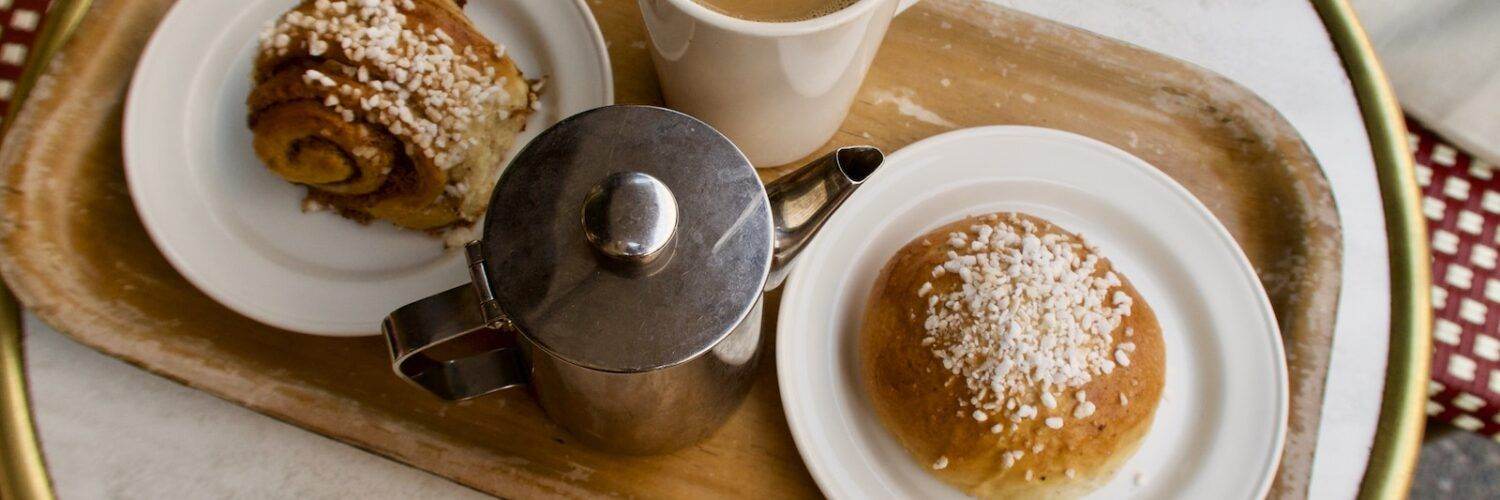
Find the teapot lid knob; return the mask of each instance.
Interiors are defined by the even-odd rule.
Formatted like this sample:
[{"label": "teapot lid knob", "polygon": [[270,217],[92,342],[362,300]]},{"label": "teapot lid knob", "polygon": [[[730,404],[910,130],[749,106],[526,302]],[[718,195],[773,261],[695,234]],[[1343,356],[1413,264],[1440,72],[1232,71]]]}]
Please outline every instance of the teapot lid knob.
[{"label": "teapot lid knob", "polygon": [[585,236],[594,249],[606,256],[626,263],[645,264],[662,255],[675,233],[679,215],[677,201],[670,189],[659,179],[643,172],[618,172],[609,175],[593,187],[584,198],[582,210],[582,222]]},{"label": "teapot lid knob", "polygon": [[754,168],[734,144],[707,124],[680,112],[648,106],[617,105],[593,109],[570,117],[545,130],[517,152],[496,183],[477,252],[485,263],[483,276],[473,280],[489,284],[495,307],[524,338],[572,365],[616,373],[633,373],[668,368],[706,354],[752,317],[769,278],[774,248],[770,202]]}]

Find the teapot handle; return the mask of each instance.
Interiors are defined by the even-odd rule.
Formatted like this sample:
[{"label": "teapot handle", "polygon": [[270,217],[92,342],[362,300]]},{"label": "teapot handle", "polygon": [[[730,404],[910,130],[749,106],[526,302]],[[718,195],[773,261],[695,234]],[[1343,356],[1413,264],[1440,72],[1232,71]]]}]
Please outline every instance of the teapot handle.
[{"label": "teapot handle", "polygon": [[382,332],[387,341],[394,370],[402,378],[446,400],[454,401],[470,399],[503,389],[526,385],[525,364],[517,347],[505,346],[470,349],[454,359],[441,359],[428,354],[428,350],[444,344],[459,344],[458,339],[473,341],[514,340],[514,332],[503,324],[489,325],[482,313],[475,285],[465,284],[404,306],[390,314],[382,323]]}]

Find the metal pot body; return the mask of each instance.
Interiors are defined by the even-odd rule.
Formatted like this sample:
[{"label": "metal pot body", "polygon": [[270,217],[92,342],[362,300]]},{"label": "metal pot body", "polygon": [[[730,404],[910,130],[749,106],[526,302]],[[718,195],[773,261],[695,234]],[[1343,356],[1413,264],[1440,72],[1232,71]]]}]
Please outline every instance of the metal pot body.
[{"label": "metal pot body", "polygon": [[523,342],[529,381],[541,406],[550,418],[585,443],[598,448],[619,453],[644,454],[665,452],[693,444],[712,434],[740,404],[753,381],[763,342],[761,328],[762,298],[733,331],[707,352],[680,364],[644,372],[620,373],[601,371],[579,366],[552,356],[529,341]]},{"label": "metal pot body", "polygon": [[[708,350],[682,363],[639,372],[612,372],[580,366],[552,355],[524,334],[486,320],[481,311],[480,286],[461,286],[398,309],[382,324],[398,376],[446,400],[467,400],[504,389],[530,385],[542,408],[552,420],[589,445],[619,453],[640,454],[664,452],[696,443],[711,434],[737,407],[750,386],[763,346],[762,318],[763,296],[730,332]],[[428,352],[446,344],[513,334],[515,347],[495,341],[456,357],[436,358]]]}]

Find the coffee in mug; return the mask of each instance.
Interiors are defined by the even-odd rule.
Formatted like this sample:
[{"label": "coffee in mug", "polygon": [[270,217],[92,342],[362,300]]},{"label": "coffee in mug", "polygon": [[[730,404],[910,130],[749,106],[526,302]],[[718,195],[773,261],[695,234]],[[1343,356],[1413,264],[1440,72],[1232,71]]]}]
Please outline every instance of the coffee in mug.
[{"label": "coffee in mug", "polygon": [[813,19],[836,12],[860,0],[693,0],[698,3],[725,15],[746,20],[765,22],[793,22]]}]

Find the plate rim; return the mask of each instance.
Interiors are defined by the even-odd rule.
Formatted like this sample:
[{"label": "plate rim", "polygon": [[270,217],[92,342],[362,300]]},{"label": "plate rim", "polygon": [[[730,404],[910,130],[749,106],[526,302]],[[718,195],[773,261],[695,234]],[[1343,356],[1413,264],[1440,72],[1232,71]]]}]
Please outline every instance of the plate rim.
[{"label": "plate rim", "polygon": [[[1207,222],[1215,236],[1229,247],[1237,264],[1235,271],[1242,274],[1254,289],[1259,305],[1255,310],[1271,329],[1267,338],[1275,362],[1276,421],[1270,456],[1255,489],[1255,498],[1263,498],[1269,491],[1280,467],[1288,433],[1290,402],[1290,376],[1279,323],[1263,285],[1243,249],[1224,225],[1201,201],[1182,185],[1152,164],[1114,145],[1080,134],[1058,129],[1025,125],[989,125],[957,129],[925,138],[901,148],[886,157],[886,166],[899,165],[927,152],[957,142],[989,136],[1029,137],[1035,139],[1060,139],[1117,156],[1134,167],[1139,173],[1168,188],[1190,205],[1194,214]],[[808,450],[813,438],[807,434],[809,423],[794,411],[794,384],[778,383],[778,394],[782,401],[783,412],[799,456],[822,493],[831,498],[843,498],[848,492],[830,489],[835,483],[829,479],[841,470],[814,459]],[[793,380],[793,335],[786,335],[783,325],[791,324],[796,307],[780,307],[777,317],[776,357],[777,380]],[[798,299],[798,290],[812,286],[805,283],[811,275],[800,264],[790,272],[781,297],[783,301]],[[804,250],[804,255],[812,255],[826,245],[827,238],[815,238]],[[895,169],[877,169],[866,182],[877,181],[892,174],[880,175]]]},{"label": "plate rim", "polygon": [[[151,111],[140,107],[145,87],[139,84],[143,76],[152,74],[147,68],[161,65],[163,56],[161,45],[169,42],[170,34],[181,30],[175,26],[197,21],[184,17],[187,10],[209,0],[179,0],[171,6],[159,22],[142,50],[142,55],[131,71],[131,80],[125,93],[121,119],[121,143],[123,176],[134,209],[152,243],[174,270],[202,293],[234,312],[266,325],[298,334],[337,338],[353,338],[379,336],[379,329],[357,331],[340,327],[332,323],[313,325],[300,320],[281,317],[250,301],[244,301],[217,288],[194,270],[172,239],[172,230],[160,226],[165,223],[142,206],[150,206],[140,188],[145,182],[141,169],[130,167],[134,161],[146,161],[141,151],[146,145],[133,143],[140,140],[141,132],[132,130],[149,124],[136,123]],[[600,93],[597,97],[602,106],[615,105],[615,83],[608,46],[597,19],[584,0],[568,0],[590,35],[586,43],[595,54],[594,64],[600,72]],[[237,17],[256,4],[252,2],[230,2],[235,9],[227,18]],[[178,153],[165,156],[183,159]],[[510,158],[520,149],[512,147]]]}]

